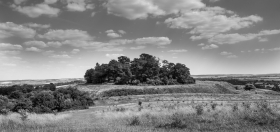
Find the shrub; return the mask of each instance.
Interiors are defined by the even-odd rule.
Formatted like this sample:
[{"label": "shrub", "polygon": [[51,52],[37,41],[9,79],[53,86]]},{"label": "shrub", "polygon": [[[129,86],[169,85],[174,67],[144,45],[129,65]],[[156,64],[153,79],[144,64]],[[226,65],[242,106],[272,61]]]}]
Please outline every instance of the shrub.
[{"label": "shrub", "polygon": [[128,120],[128,125],[134,126],[139,125],[140,125],[140,120],[138,116],[133,116],[132,118]]},{"label": "shrub", "polygon": [[197,116],[198,115],[202,115],[203,113],[203,106],[201,105],[197,105],[195,108]]}]

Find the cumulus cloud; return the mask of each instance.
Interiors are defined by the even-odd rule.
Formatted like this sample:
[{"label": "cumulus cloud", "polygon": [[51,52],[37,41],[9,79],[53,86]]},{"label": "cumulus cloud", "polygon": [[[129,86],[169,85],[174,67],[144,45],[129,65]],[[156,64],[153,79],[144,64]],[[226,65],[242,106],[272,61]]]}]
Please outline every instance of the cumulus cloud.
[{"label": "cumulus cloud", "polygon": [[227,58],[234,59],[234,58],[238,58],[238,56],[236,55],[231,55],[227,56]]},{"label": "cumulus cloud", "polygon": [[17,36],[23,38],[32,38],[36,35],[36,31],[35,30],[22,25],[19,25],[12,22],[8,22],[4,23],[0,23],[0,38],[6,38],[14,36]]},{"label": "cumulus cloud", "polygon": [[220,47],[214,44],[209,44],[211,45],[206,45],[202,47],[202,50],[212,49],[216,49]]},{"label": "cumulus cloud", "polygon": [[227,55],[233,55],[231,54],[233,53],[224,51],[219,54],[226,56]]},{"label": "cumulus cloud", "polygon": [[203,43],[199,44],[197,45],[199,46],[205,46],[205,44]]},{"label": "cumulus cloud", "polygon": [[154,16],[159,16],[171,14],[176,14],[183,10],[183,11],[188,10],[190,10],[204,7],[206,5],[201,2],[201,0],[151,0],[108,0],[107,4],[104,6],[107,7],[108,14],[111,14],[133,20],[138,19],[146,19],[149,15]]},{"label": "cumulus cloud", "polygon": [[181,49],[179,50],[170,50],[166,52],[169,52],[174,53],[178,53],[187,52],[189,50]]},{"label": "cumulus cloud", "polygon": [[129,49],[136,50],[143,49],[147,47],[145,46],[135,46],[137,47],[132,47]]},{"label": "cumulus cloud", "polygon": [[119,30],[117,31],[121,34],[125,34],[127,33],[123,30]]},{"label": "cumulus cloud", "polygon": [[80,50],[78,49],[74,49],[70,52],[73,54],[76,54],[80,52]]},{"label": "cumulus cloud", "polygon": [[134,40],[134,43],[141,45],[151,44],[152,45],[163,46],[171,44],[172,40],[168,39],[170,38],[164,37],[146,37],[144,38],[139,38]]},{"label": "cumulus cloud", "polygon": [[118,38],[122,37],[122,35],[117,33],[113,30],[107,30],[106,32],[108,37],[113,38]]},{"label": "cumulus cloud", "polygon": [[255,39],[259,37],[271,35],[280,34],[280,30],[263,30],[256,34],[251,34],[253,33],[247,34],[240,34],[236,33],[232,34],[220,34],[213,37],[209,39],[209,42],[213,43],[222,44],[233,44],[241,42]]},{"label": "cumulus cloud", "polygon": [[88,9],[94,9],[95,5],[94,7],[94,4],[90,3],[87,3],[90,1],[82,0],[64,0],[64,3],[68,5],[65,7],[69,10],[67,11],[75,11],[82,12]]},{"label": "cumulus cloud", "polygon": [[44,39],[60,41],[69,40],[91,40],[95,38],[91,36],[86,32],[88,31],[84,31],[75,29],[68,29],[66,30],[51,30],[46,33],[42,35],[38,35],[39,38],[44,38]]},{"label": "cumulus cloud", "polygon": [[26,48],[26,51],[39,52],[43,51],[42,50],[35,47],[29,47],[31,48]]},{"label": "cumulus cloud", "polygon": [[0,43],[0,50],[22,50],[23,47],[20,45],[15,45],[8,43]]},{"label": "cumulus cloud", "polygon": [[45,0],[44,2],[47,4],[53,4],[57,2],[59,0]]},{"label": "cumulus cloud", "polygon": [[159,46],[165,46],[171,44],[172,40],[171,40],[167,37],[143,37],[145,38],[130,39],[132,40],[127,39],[123,39],[113,40],[109,42],[116,45],[134,44],[139,45],[153,45],[161,47]]},{"label": "cumulus cloud", "polygon": [[280,47],[275,48],[269,49],[271,51],[280,51]]},{"label": "cumulus cloud", "polygon": [[10,55],[16,55],[20,54],[20,51],[18,50],[3,50],[5,51],[0,50],[0,54],[1,56]]},{"label": "cumulus cloud", "polygon": [[198,10],[183,12],[178,17],[172,18],[168,18],[165,22],[170,28],[174,28],[191,29],[190,33],[194,35],[191,38],[192,40],[207,39],[211,38],[216,35],[232,30],[237,30],[243,28],[249,27],[255,23],[259,22],[263,20],[261,17],[254,15],[249,16],[245,17],[241,17],[231,11],[229,11],[223,8],[219,7],[207,7],[202,9]]},{"label": "cumulus cloud", "polygon": [[62,46],[62,43],[57,41],[50,41],[52,42],[47,42],[47,44],[48,46],[58,48]]},{"label": "cumulus cloud", "polygon": [[71,58],[69,55],[65,54],[56,54],[49,56],[52,58],[63,59],[67,59]]},{"label": "cumulus cloud", "polygon": [[105,51],[109,52],[114,51],[120,52],[124,50],[126,48],[124,47],[118,47],[112,46],[108,46],[106,47],[102,47],[97,49],[97,51]]},{"label": "cumulus cloud", "polygon": [[42,15],[51,16],[49,17],[54,17],[58,16],[59,12],[60,14],[60,9],[52,7],[45,3],[40,3],[42,4],[38,4],[30,6],[20,6],[20,5],[18,6],[14,4],[11,6],[14,10],[26,15],[32,18],[34,18],[38,17]]},{"label": "cumulus cloud", "polygon": [[114,58],[114,59],[120,56],[125,56],[122,54],[106,54],[105,56],[110,58]]},{"label": "cumulus cloud", "polygon": [[35,47],[43,48],[48,47],[45,43],[46,42],[40,41],[27,41],[29,42],[25,42],[24,45],[28,46]]},{"label": "cumulus cloud", "polygon": [[14,0],[14,3],[18,5],[22,3],[28,1],[26,0]]},{"label": "cumulus cloud", "polygon": [[50,25],[48,24],[43,24],[31,23],[28,23],[24,24],[25,26],[33,28],[45,29],[50,28]]},{"label": "cumulus cloud", "polygon": [[221,0],[209,0],[209,2],[213,2],[212,3],[220,1]]}]

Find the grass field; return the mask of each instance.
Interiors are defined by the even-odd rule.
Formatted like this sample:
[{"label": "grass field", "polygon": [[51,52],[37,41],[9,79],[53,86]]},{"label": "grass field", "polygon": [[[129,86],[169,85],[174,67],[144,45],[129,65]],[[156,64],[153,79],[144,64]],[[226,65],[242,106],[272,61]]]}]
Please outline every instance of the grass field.
[{"label": "grass field", "polygon": [[[248,132],[263,131],[280,131],[280,97],[276,92],[259,90],[253,91],[248,91],[236,90],[231,84],[220,82],[198,82],[197,84],[189,85],[165,86],[127,86],[105,85],[82,85],[76,86],[80,89],[94,93],[96,95],[102,95],[104,92],[117,89],[165,89],[167,88],[172,89],[176,88],[191,89],[193,88],[202,89],[200,93],[193,92],[189,93],[170,93],[160,94],[138,95],[103,97],[101,96],[95,101],[96,105],[85,110],[80,110],[63,112],[56,115],[52,114],[45,114],[41,115],[33,114],[28,114],[26,119],[22,120],[22,115],[13,113],[0,116],[0,123],[1,131],[26,131],[35,132],[39,131],[52,132],[56,132],[60,131],[67,132],[145,132],[167,132],[204,131],[223,132],[227,131],[231,132],[240,131]],[[233,92],[231,93],[222,93],[225,89]],[[204,90],[209,91],[203,94]],[[221,87],[223,90],[219,91]]]}]

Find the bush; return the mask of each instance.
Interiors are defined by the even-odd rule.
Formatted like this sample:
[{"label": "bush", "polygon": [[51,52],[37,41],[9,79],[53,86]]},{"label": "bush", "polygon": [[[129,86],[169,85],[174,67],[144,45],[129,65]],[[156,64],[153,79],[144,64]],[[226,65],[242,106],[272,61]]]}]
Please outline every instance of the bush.
[{"label": "bush", "polygon": [[[41,113],[51,113],[54,111],[58,111],[58,112],[71,109],[85,109],[92,105],[94,105],[94,103],[89,94],[85,92],[82,92],[76,89],[71,87],[63,89],[57,89],[56,91],[54,84],[50,83],[52,84],[46,85],[42,87],[38,86],[35,90],[34,86],[26,85],[18,86],[6,87],[3,89],[0,89],[1,92],[1,90],[4,92],[0,94],[8,94],[5,96],[0,95],[0,114],[4,114],[9,112],[10,111],[17,112],[21,110],[26,110],[30,112]],[[10,88],[12,89],[7,89]]]}]

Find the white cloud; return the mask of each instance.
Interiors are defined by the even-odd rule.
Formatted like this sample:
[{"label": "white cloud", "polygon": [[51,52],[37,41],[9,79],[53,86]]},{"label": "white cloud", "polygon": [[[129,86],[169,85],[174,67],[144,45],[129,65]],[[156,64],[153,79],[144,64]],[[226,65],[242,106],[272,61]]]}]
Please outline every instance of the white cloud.
[{"label": "white cloud", "polygon": [[136,19],[145,19],[150,15],[155,16],[159,16],[171,14],[176,14],[183,10],[183,11],[188,10],[194,9],[201,8],[205,6],[201,1],[202,0],[153,0],[108,0],[107,4],[104,6],[107,7],[108,14],[111,14],[133,20]]},{"label": "white cloud", "polygon": [[178,53],[187,52],[189,50],[181,49],[179,50],[170,50],[166,52],[169,52],[174,53]]},{"label": "white cloud", "polygon": [[55,51],[51,50],[43,52],[43,56],[44,55],[50,56],[53,55]]},{"label": "white cloud", "polygon": [[202,47],[202,50],[212,49],[216,49],[220,47],[214,44],[209,44],[211,45],[204,45],[206,46]]},{"label": "white cloud", "polygon": [[71,58],[69,55],[65,54],[57,55],[59,54],[55,54],[50,56],[52,58],[62,59],[66,59]]},{"label": "white cloud", "polygon": [[114,58],[114,59],[120,56],[125,56],[122,54],[106,54],[105,56],[110,58]]},{"label": "white cloud", "polygon": [[28,1],[26,0],[14,0],[14,3],[18,5],[22,3]]},{"label": "white cloud", "polygon": [[71,52],[71,53],[76,54],[80,52],[80,50],[78,49],[73,49]]},{"label": "white cloud", "polygon": [[170,38],[164,37],[147,37],[143,38],[139,38],[134,40],[134,42],[135,44],[144,45],[148,44],[160,46],[163,46],[171,44],[172,40],[168,39]]},{"label": "white cloud", "polygon": [[267,42],[268,40],[269,39],[265,38],[260,37],[258,38],[259,42]]},{"label": "white cloud", "polygon": [[94,9],[94,4],[88,4],[87,1],[83,0],[65,0],[67,5],[66,8],[67,6],[68,11],[75,11],[82,12],[88,9]]},{"label": "white cloud", "polygon": [[212,3],[217,2],[221,0],[219,0],[209,0],[209,2],[214,2]]},{"label": "white cloud", "polygon": [[43,29],[50,28],[50,25],[49,24],[45,24],[44,26],[44,24],[30,23],[25,23],[27,24],[23,24],[28,27],[35,28]]},{"label": "white cloud", "polygon": [[264,53],[265,51],[265,49],[263,48],[261,49],[256,49],[253,51],[258,52]]},{"label": "white cloud", "polygon": [[92,12],[91,15],[91,17],[94,17],[96,13],[97,12]]},{"label": "white cloud", "polygon": [[48,46],[58,48],[62,46],[62,43],[57,41],[53,42],[48,42],[47,44]]},{"label": "white cloud", "polygon": [[26,48],[26,51],[39,52],[43,51],[42,50],[35,47],[29,47],[31,48]]},{"label": "white cloud", "polygon": [[108,46],[106,47],[102,47],[95,50],[100,51],[105,51],[109,52],[114,51],[120,52],[124,50],[126,48],[124,47],[118,47],[112,46]]},{"label": "white cloud", "polygon": [[16,50],[7,50],[1,51],[0,49],[0,54],[1,56],[10,55],[16,55],[20,54],[20,51]]},{"label": "white cloud", "polygon": [[219,54],[226,56],[227,55],[233,55],[231,54],[233,53],[224,51]]},{"label": "white cloud", "polygon": [[90,36],[87,32],[88,31],[84,31],[75,29],[68,29],[66,30],[51,30],[46,33],[43,35],[38,35],[39,38],[44,38],[50,40],[64,41],[65,40],[91,40],[95,37]]},{"label": "white cloud", "polygon": [[131,47],[130,49],[134,50],[143,49],[147,47],[145,46],[135,46],[137,47]]},{"label": "white cloud", "polygon": [[280,47],[275,48],[269,49],[271,51],[280,51]]},{"label": "white cloud", "polygon": [[57,2],[59,0],[45,0],[44,2],[47,4],[53,4]]},{"label": "white cloud", "polygon": [[238,58],[238,56],[234,55],[231,55],[227,56],[227,58],[234,59],[234,58]]},{"label": "white cloud", "polygon": [[199,46],[205,46],[205,44],[203,43],[199,44],[197,45]]},{"label": "white cloud", "polygon": [[15,10],[32,18],[34,18],[38,17],[42,15],[51,16],[49,17],[54,17],[58,16],[58,15],[60,11],[60,9],[52,7],[47,4],[43,3],[39,4],[38,4],[30,6],[22,6],[24,7],[18,6],[13,4],[11,7]]},{"label": "white cloud", "polygon": [[143,38],[139,38],[130,40],[128,39],[122,39],[114,40],[110,41],[111,44],[118,45],[132,44],[141,45],[155,45],[159,47],[165,46],[171,44],[172,40],[168,39],[170,38],[164,37],[145,37]]},{"label": "white cloud", "polygon": [[187,11],[180,13],[182,14],[177,17],[173,18],[168,18],[165,22],[170,28],[174,28],[191,29],[190,33],[194,35],[191,38],[192,40],[207,39],[211,38],[221,33],[227,32],[227,31],[240,29],[244,28],[249,27],[255,23],[259,22],[263,20],[261,17],[254,15],[249,16],[245,17],[240,17],[236,14],[231,11],[225,9],[220,7],[206,7],[198,10]]},{"label": "white cloud", "polygon": [[123,36],[117,33],[113,30],[107,30],[106,32],[108,37],[113,38],[118,38]]},{"label": "white cloud", "polygon": [[246,41],[252,40],[259,37],[271,35],[280,34],[280,30],[263,30],[256,34],[240,34],[236,33],[232,34],[220,34],[213,37],[209,39],[209,42],[213,43],[222,44],[233,44],[241,42]]},{"label": "white cloud", "polygon": [[119,30],[117,31],[121,34],[125,34],[127,33],[123,30]]},{"label": "white cloud", "polygon": [[17,36],[23,38],[33,38],[35,36],[36,32],[36,31],[32,29],[22,25],[18,25],[12,22],[7,22],[5,23],[0,23],[0,38],[6,38],[14,36]]},{"label": "white cloud", "polygon": [[40,41],[27,41],[29,42],[25,42],[24,45],[28,46],[35,47],[43,48],[48,47],[45,43],[46,42]]},{"label": "white cloud", "polygon": [[22,46],[20,45],[15,45],[7,43],[0,43],[0,50],[22,50]]}]

